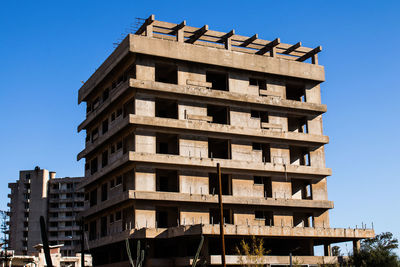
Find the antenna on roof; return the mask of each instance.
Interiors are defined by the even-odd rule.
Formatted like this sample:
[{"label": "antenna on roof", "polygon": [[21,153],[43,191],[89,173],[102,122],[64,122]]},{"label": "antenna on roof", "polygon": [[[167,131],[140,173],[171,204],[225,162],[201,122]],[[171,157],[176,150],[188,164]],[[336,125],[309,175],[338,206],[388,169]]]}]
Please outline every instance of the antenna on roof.
[{"label": "antenna on roof", "polygon": [[125,37],[127,35],[133,33],[135,33],[146,20],[146,18],[143,18],[135,17],[134,22],[129,25],[121,35],[117,40],[116,42],[113,42],[113,48],[116,48],[122,41]]}]

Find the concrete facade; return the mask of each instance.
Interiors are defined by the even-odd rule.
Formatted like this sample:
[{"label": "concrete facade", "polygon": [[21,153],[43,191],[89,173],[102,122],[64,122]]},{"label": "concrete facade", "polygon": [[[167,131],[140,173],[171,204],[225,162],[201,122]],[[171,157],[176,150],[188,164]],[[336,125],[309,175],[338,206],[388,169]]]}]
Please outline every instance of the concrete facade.
[{"label": "concrete facade", "polygon": [[[298,45],[282,44],[278,39],[271,41],[208,30],[208,26],[197,28],[159,21],[150,16],[136,33],[128,35],[116,49],[79,90],[79,103],[87,102],[87,118],[78,126],[78,131],[86,130],[86,146],[78,155],[78,160],[85,157],[85,178],[82,185],[85,189],[85,229],[88,240],[87,248],[92,252],[95,265],[128,264],[123,241],[127,238],[144,240],[147,248],[147,265],[152,266],[188,266],[195,253],[200,235],[206,236],[201,258],[212,265],[218,265],[219,212],[218,214],[216,164],[220,163],[222,171],[222,184],[227,251],[230,265],[238,264],[238,256],[233,255],[235,246],[243,237],[248,238],[253,235],[267,238],[266,245],[271,251],[271,257],[265,257],[265,264],[286,264],[288,253],[293,252],[312,265],[320,258],[313,257],[315,245],[326,246],[326,257],[330,257],[330,244],[375,236],[373,230],[330,228],[329,211],[334,205],[328,200],[327,178],[332,172],[325,165],[324,145],[330,141],[323,133],[322,114],[328,109],[321,102],[321,83],[325,80],[324,67],[318,64],[317,54],[322,48],[310,49]],[[111,251],[123,251],[118,256]]]},{"label": "concrete facade", "polygon": [[14,250],[17,255],[29,255],[37,250],[33,247],[42,242],[40,228],[39,217],[43,216],[47,222],[49,245],[56,245],[62,244],[61,253],[64,256],[72,256],[77,248],[80,252],[80,227],[77,222],[77,214],[84,210],[84,193],[82,189],[78,189],[78,185],[83,178],[77,177],[55,178],[56,173],[37,167],[33,170],[20,171],[20,178],[14,183],[10,183],[11,194],[9,194],[10,201],[8,205],[10,209],[10,249]]}]

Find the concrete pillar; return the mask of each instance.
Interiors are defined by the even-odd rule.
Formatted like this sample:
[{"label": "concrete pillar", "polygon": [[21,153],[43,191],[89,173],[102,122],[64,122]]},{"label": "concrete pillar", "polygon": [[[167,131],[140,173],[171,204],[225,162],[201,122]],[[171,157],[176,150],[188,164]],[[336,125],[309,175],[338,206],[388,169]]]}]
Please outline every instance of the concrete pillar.
[{"label": "concrete pillar", "polygon": [[360,250],[361,245],[360,240],[354,240],[353,243],[353,253],[355,254],[359,252]]},{"label": "concrete pillar", "polygon": [[331,256],[331,245],[329,244],[324,244],[324,256]]}]

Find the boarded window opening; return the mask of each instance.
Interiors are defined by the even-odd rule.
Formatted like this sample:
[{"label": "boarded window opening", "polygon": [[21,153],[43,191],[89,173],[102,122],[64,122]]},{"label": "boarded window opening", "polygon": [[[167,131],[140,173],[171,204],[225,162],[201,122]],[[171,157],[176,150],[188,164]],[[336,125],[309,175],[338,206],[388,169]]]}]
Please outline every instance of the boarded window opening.
[{"label": "boarded window opening", "polygon": [[269,198],[273,197],[272,196],[272,182],[270,177],[258,176],[254,176],[254,184],[262,184],[263,186],[264,197]]},{"label": "boarded window opening", "polygon": [[158,82],[177,84],[178,74],[176,65],[159,63],[155,63],[155,80]]},{"label": "boarded window opening", "polygon": [[208,141],[208,156],[209,158],[213,158],[230,159],[231,157],[230,145],[230,141],[229,140],[221,139],[217,139],[209,138]]},{"label": "boarded window opening", "polygon": [[300,84],[287,84],[286,87],[286,99],[291,100],[299,101],[302,102],[306,102],[305,95],[305,86]]},{"label": "boarded window opening", "polygon": [[211,116],[213,119],[212,118],[212,123],[225,124],[230,124],[229,117],[229,111],[228,107],[222,106],[211,105],[207,105],[207,116]]},{"label": "boarded window opening", "polygon": [[169,118],[178,119],[178,106],[176,101],[175,100],[163,99],[157,98],[155,101],[155,113],[156,117]]},{"label": "boarded window opening", "polygon": [[[232,195],[232,182],[231,175],[227,174],[221,174],[222,194],[225,195]],[[217,174],[215,173],[209,173],[209,194],[215,195],[213,194],[218,194],[219,187],[219,183]]]},{"label": "boarded window opening", "polygon": [[161,228],[176,227],[178,224],[178,218],[179,220],[178,212],[178,208],[174,207],[156,207],[156,227]]},{"label": "boarded window opening", "polygon": [[171,170],[157,169],[156,172],[156,191],[169,192],[179,192],[179,178],[177,172],[178,171]]},{"label": "boarded window opening", "polygon": [[212,84],[212,85],[211,89],[224,91],[228,91],[229,90],[228,81],[228,77],[227,73],[217,72],[211,71],[207,71],[206,74],[206,81]]}]

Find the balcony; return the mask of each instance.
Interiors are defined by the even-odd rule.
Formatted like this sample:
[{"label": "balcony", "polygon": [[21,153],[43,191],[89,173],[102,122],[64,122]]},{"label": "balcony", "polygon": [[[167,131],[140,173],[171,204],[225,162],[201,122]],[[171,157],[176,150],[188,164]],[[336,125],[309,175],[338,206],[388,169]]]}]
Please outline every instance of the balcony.
[{"label": "balcony", "polygon": [[329,168],[317,168],[309,166],[295,165],[286,165],[278,162],[272,163],[268,163],[248,161],[244,161],[225,159],[217,159],[190,157],[175,155],[170,155],[147,153],[143,153],[130,151],[130,152],[124,155],[104,168],[84,180],[80,185],[83,187],[91,183],[100,177],[107,174],[121,166],[130,162],[133,163],[140,164],[138,163],[150,164],[155,168],[168,166],[179,167],[183,169],[195,170],[205,172],[215,172],[216,165],[219,163],[223,172],[230,173],[243,173],[259,176],[266,176],[273,174],[290,175],[294,178],[303,178],[307,179],[315,177],[323,178],[332,174],[332,170]]},{"label": "balcony", "polygon": [[[258,129],[245,127],[210,123],[204,121],[194,120],[183,120],[133,115],[132,114],[118,123],[118,125],[96,140],[94,143],[87,145],[85,149],[78,154],[77,159],[79,160],[86,156],[110,138],[127,127],[131,126],[152,127],[157,131],[178,134],[183,131],[199,135],[207,136],[212,135],[226,138],[229,137],[238,137],[245,138],[249,140],[264,141],[267,139],[276,142],[284,142],[290,144],[294,144],[299,146],[312,147],[320,146],[328,143],[330,139],[326,136],[294,132],[282,132],[282,125],[277,124],[263,123],[263,128]],[[280,131],[274,131],[274,129],[280,129]]]},{"label": "balcony", "polygon": [[[83,211],[80,215],[87,217],[103,210],[119,204],[120,203],[129,200],[143,200],[154,201],[173,202],[187,203],[203,203],[204,205],[211,206],[218,203],[218,196],[209,194],[194,194],[175,192],[160,192],[142,191],[130,190],[107,200],[101,204],[90,208]],[[246,205],[270,207],[285,207],[298,208],[321,209],[332,209],[334,205],[332,201],[316,200],[291,199],[279,198],[249,197],[243,196],[224,195],[222,198],[224,204],[237,205]]]},{"label": "balcony", "polygon": [[283,99],[278,99],[274,96],[262,96],[246,95],[232,92],[211,90],[201,86],[187,85],[179,85],[163,83],[159,82],[130,79],[129,81],[120,85],[115,95],[111,93],[111,97],[99,107],[96,111],[91,113],[78,127],[78,132],[84,129],[102,112],[114,101],[122,94],[134,88],[148,92],[162,92],[175,94],[181,98],[184,97],[192,97],[194,96],[201,97],[205,103],[209,102],[214,99],[219,100],[226,105],[233,103],[260,108],[268,107],[270,111],[282,112],[283,111],[288,114],[319,115],[327,111],[327,107],[323,104],[309,103]]}]

